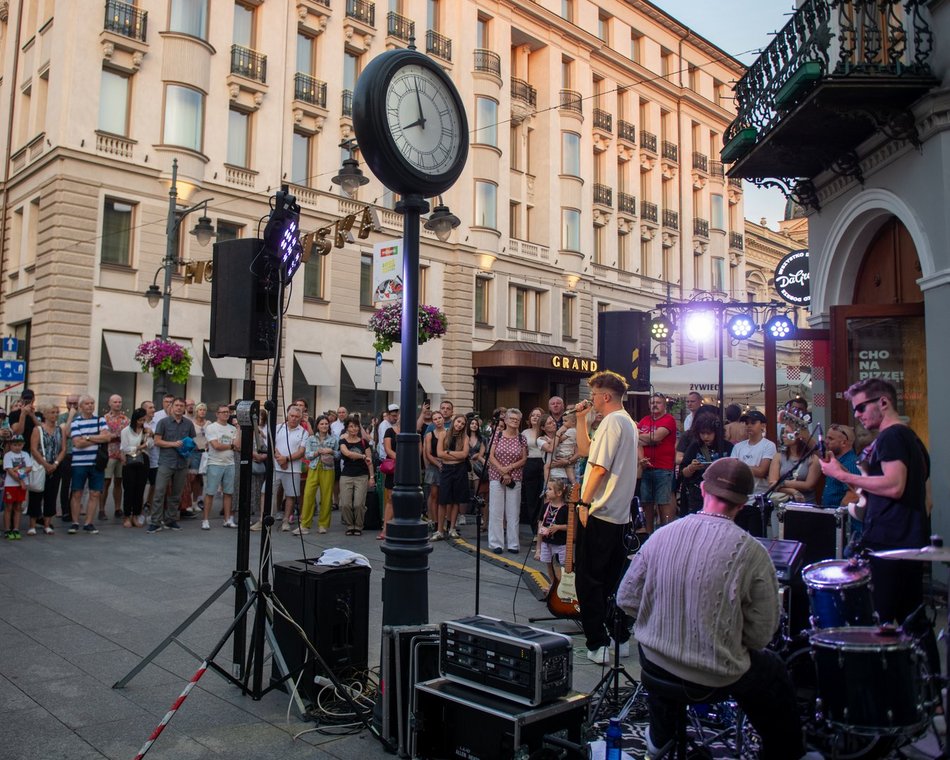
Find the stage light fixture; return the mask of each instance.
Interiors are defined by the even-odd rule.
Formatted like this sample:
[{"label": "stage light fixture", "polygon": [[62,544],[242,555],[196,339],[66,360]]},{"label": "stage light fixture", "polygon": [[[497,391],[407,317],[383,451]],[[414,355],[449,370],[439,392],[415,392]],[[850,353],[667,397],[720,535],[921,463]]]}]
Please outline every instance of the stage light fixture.
[{"label": "stage light fixture", "polygon": [[652,320],[650,327],[651,336],[654,340],[663,342],[669,340],[673,330],[673,326],[669,319],[663,315]]},{"label": "stage light fixture", "polygon": [[706,311],[696,311],[688,314],[685,321],[685,333],[688,339],[697,343],[706,341],[713,337],[715,331],[716,321],[716,316],[712,312]]},{"label": "stage light fixture", "polygon": [[300,208],[294,196],[284,187],[275,194],[273,208],[264,232],[265,246],[269,253],[280,261],[289,280],[300,266],[302,250],[299,239],[299,220]]},{"label": "stage light fixture", "polygon": [[730,336],[736,340],[747,340],[757,331],[757,325],[754,319],[750,314],[736,314],[727,321],[727,330]]},{"label": "stage light fixture", "polygon": [[786,339],[792,337],[795,331],[795,325],[787,314],[776,314],[765,324],[765,329],[770,336],[774,339]]}]

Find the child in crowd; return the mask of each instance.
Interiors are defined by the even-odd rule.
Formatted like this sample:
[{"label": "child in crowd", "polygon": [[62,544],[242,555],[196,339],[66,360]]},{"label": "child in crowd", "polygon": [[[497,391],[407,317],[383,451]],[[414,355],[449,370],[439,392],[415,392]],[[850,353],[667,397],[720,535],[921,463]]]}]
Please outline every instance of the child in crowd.
[{"label": "child in crowd", "polygon": [[34,466],[34,462],[30,454],[24,451],[24,439],[22,435],[16,434],[11,437],[9,444],[9,450],[4,454],[3,463],[5,474],[3,499],[4,503],[4,522],[5,536],[7,540],[17,540],[21,538],[19,528],[23,507],[27,497],[27,483],[28,477]]},{"label": "child in crowd", "polygon": [[568,412],[563,415],[563,423],[557,434],[558,438],[555,450],[555,460],[564,460],[570,463],[564,467],[567,481],[571,486],[577,482],[574,466],[578,458],[577,451],[577,442],[576,417],[574,413]]},{"label": "child in crowd", "polygon": [[[561,480],[551,479],[548,483],[545,495],[546,503],[537,531],[540,540],[535,551],[535,559],[548,564],[548,574],[551,579],[560,578],[560,572],[566,560],[566,552],[568,509],[565,499],[566,486]],[[558,560],[556,568],[553,560],[556,556]]]}]

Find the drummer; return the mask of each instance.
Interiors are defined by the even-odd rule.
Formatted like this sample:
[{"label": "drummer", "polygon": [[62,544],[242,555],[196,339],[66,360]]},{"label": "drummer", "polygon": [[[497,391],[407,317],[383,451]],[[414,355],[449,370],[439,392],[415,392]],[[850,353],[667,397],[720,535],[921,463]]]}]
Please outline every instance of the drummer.
[{"label": "drummer", "polygon": [[[853,489],[862,489],[867,501],[862,545],[872,551],[922,547],[928,544],[929,520],[926,505],[926,484],[930,471],[930,459],[924,444],[909,426],[903,423],[897,409],[897,392],[892,384],[880,378],[868,378],[850,386],[844,395],[851,403],[855,418],[870,432],[878,435],[863,453],[858,463],[866,474],[854,474],[847,471],[832,453],[821,464],[822,472]],[[922,580],[923,562],[871,559],[874,606],[882,623],[901,622],[921,605],[923,598]]]}]

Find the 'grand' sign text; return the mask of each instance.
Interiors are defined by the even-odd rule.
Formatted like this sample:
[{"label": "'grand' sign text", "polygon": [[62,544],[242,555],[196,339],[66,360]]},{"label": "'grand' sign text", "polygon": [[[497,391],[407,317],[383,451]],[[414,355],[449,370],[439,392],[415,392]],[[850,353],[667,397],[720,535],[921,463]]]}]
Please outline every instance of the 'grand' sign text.
[{"label": "'grand' sign text", "polygon": [[557,355],[552,357],[551,362],[553,367],[562,370],[593,373],[598,371],[598,364],[596,360],[569,356],[563,356]]}]

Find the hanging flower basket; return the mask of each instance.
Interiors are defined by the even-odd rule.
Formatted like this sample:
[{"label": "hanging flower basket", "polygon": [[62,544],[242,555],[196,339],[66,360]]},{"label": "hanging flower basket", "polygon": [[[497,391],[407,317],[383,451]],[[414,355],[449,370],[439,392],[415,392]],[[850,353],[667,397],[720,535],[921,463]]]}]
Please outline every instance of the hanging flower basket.
[{"label": "hanging flower basket", "polygon": [[[394,303],[377,310],[370,319],[369,326],[376,336],[372,346],[379,352],[386,351],[401,340],[401,333],[402,303]],[[418,312],[418,341],[420,345],[431,339],[442,337],[446,331],[447,321],[443,312],[434,306],[420,305]]]},{"label": "hanging flower basket", "polygon": [[156,339],[139,344],[135,354],[135,359],[140,363],[143,372],[149,372],[156,378],[163,372],[167,373],[170,380],[177,384],[185,384],[189,378],[192,358],[187,348],[175,342]]}]

